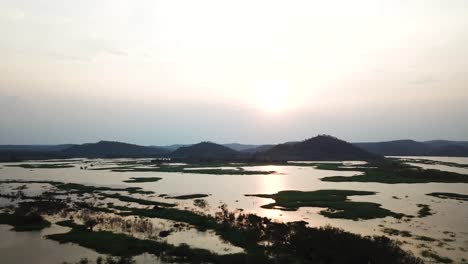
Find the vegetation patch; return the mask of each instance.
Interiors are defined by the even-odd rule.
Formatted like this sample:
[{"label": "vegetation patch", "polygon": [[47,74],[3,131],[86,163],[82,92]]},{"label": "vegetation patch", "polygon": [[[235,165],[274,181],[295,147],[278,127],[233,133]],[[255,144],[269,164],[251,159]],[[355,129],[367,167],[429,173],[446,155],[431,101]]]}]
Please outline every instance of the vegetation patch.
[{"label": "vegetation patch", "polygon": [[10,165],[6,165],[4,166],[11,167],[18,167],[28,169],[51,169],[66,168],[70,168],[75,167],[75,166],[69,163],[48,163],[44,164],[20,164]]},{"label": "vegetation patch", "polygon": [[374,195],[376,192],[344,190],[320,190],[316,191],[305,192],[299,191],[282,191],[275,194],[263,194],[245,195],[247,196],[251,196],[274,199],[275,203],[263,205],[262,208],[270,209],[291,210],[296,210],[301,207],[310,207],[329,208],[320,212],[321,215],[331,218],[340,218],[356,220],[363,219],[368,219],[381,218],[389,216],[400,218],[404,216],[403,214],[399,214],[380,207],[380,204],[367,202],[355,202],[347,200],[348,196],[359,195]]},{"label": "vegetation patch", "polygon": [[204,198],[210,196],[209,194],[188,194],[190,195],[186,195],[174,196],[167,197],[165,198],[175,199],[184,200],[200,198]]},{"label": "vegetation patch", "polygon": [[103,196],[109,198],[117,199],[123,202],[128,202],[137,203],[141,205],[159,206],[166,207],[172,207],[176,206],[176,204],[160,202],[156,201],[142,199],[136,198],[130,196],[126,196],[119,194],[112,194],[102,193]]},{"label": "vegetation patch", "polygon": [[399,230],[391,228],[383,228],[382,231],[383,232],[388,235],[393,236],[411,237],[413,236],[410,231],[403,230]]},{"label": "vegetation patch", "polygon": [[106,191],[124,191],[133,194],[152,194],[155,192],[149,191],[145,191],[139,187],[115,188],[84,185],[75,183],[67,183],[52,181],[34,181],[12,180],[4,180],[0,182],[0,184],[20,183],[25,184],[50,184],[58,189],[68,192],[66,193],[81,194],[92,193]]},{"label": "vegetation patch", "polygon": [[7,213],[0,213],[0,224],[4,224],[13,226],[13,230],[18,232],[29,231],[39,231],[52,225],[40,215],[34,212],[20,213],[15,212],[11,214]]},{"label": "vegetation patch", "polygon": [[452,162],[448,162],[432,160],[424,159],[408,159],[404,158],[406,159],[399,159],[405,162],[417,163],[431,165],[442,165],[446,166],[464,168],[468,168],[468,164],[463,164]]},{"label": "vegetation patch", "polygon": [[16,208],[15,207],[13,213],[0,213],[0,224],[5,224],[13,226],[12,230],[21,232],[22,231],[38,231],[50,226],[51,224],[46,220],[45,220],[41,214],[53,214],[57,213],[68,206],[62,201],[58,200],[41,200],[39,197],[37,201],[25,202],[20,202]]},{"label": "vegetation patch", "polygon": [[425,250],[421,252],[421,253],[423,257],[432,259],[436,261],[436,263],[453,263],[453,260],[447,257],[444,257],[439,255],[435,252],[430,250]]},{"label": "vegetation patch", "polygon": [[414,238],[421,241],[432,242],[438,241],[439,240],[430,237],[424,236],[417,236]]},{"label": "vegetation patch", "polygon": [[417,204],[417,207],[420,208],[418,212],[418,215],[420,218],[432,215],[433,214],[429,206],[430,205],[422,204]]},{"label": "vegetation patch", "polygon": [[451,172],[429,169],[424,169],[406,164],[401,161],[387,159],[371,162],[366,165],[352,166],[344,168],[335,165],[325,164],[320,169],[329,169],[341,171],[358,171],[363,173],[362,175],[348,176],[337,176],[325,177],[321,179],[322,181],[339,182],[375,182],[391,184],[406,183],[428,183],[432,182],[449,183],[468,183],[468,175]]},{"label": "vegetation patch", "polygon": [[427,195],[443,199],[451,199],[463,201],[468,201],[468,195],[453,193],[435,192],[427,194]]},{"label": "vegetation patch", "polygon": [[[137,222],[145,223],[144,219],[137,220],[137,216],[152,217],[172,220],[189,224],[200,229],[209,229],[214,231],[224,240],[245,249],[245,253],[225,255],[218,255],[206,250],[190,248],[186,245],[173,246],[159,241],[141,239],[125,234],[118,234],[106,231],[92,231],[103,216],[83,218],[85,225],[79,225],[72,221],[64,221],[57,223],[70,227],[71,231],[64,234],[54,234],[46,237],[64,243],[74,243],[95,250],[100,253],[121,256],[129,256],[138,255],[146,252],[160,257],[163,261],[183,263],[312,263],[395,263],[418,264],[423,262],[419,259],[401,249],[396,242],[382,236],[365,237],[347,232],[333,227],[309,228],[305,222],[277,223],[268,218],[236,211],[229,211],[224,204],[214,216],[180,209],[155,206],[150,209],[135,208],[119,206],[112,207],[122,216],[134,216]],[[109,208],[101,208],[82,202],[67,202],[50,200],[46,201],[35,201],[27,204],[27,211],[35,211],[39,213],[55,212],[60,215],[65,212],[108,212]]]},{"label": "vegetation patch", "polygon": [[[128,235],[122,234],[118,234],[107,231],[89,231],[85,226],[73,225],[72,229],[69,233],[48,235],[47,238],[63,243],[74,243],[84,247],[92,249],[101,254],[109,254],[115,256],[135,256],[145,253],[149,253],[158,256],[167,261],[176,262],[185,262],[188,260],[193,263],[203,263],[207,262],[222,263],[223,256],[219,256],[212,253],[207,250],[198,249],[194,249],[184,244],[178,246],[174,246],[169,244],[152,240],[148,240],[138,239]],[[239,260],[240,255],[231,257]]]},{"label": "vegetation patch", "polygon": [[123,181],[123,182],[130,183],[143,183],[152,182],[156,182],[162,179],[163,178],[157,177],[133,177],[128,180]]},{"label": "vegetation patch", "polygon": [[196,167],[190,166],[161,166],[157,167],[150,167],[144,168],[146,167],[130,168],[121,168],[111,170],[117,172],[157,172],[180,173],[187,173],[200,174],[223,175],[248,175],[267,174],[271,174],[276,172],[274,171],[256,171],[240,169],[224,169],[216,168],[196,169]]}]

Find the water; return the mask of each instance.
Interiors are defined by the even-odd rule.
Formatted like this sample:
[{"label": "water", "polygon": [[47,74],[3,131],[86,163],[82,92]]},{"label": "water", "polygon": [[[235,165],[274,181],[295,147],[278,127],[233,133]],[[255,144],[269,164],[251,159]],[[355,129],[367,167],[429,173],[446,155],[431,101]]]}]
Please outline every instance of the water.
[{"label": "water", "polygon": [[5,264],[30,263],[42,264],[61,263],[64,261],[77,261],[83,258],[96,259],[99,255],[94,251],[71,244],[60,244],[57,242],[43,238],[45,235],[57,232],[66,232],[66,229],[55,226],[45,229],[40,232],[20,232],[10,231],[11,227],[4,225],[0,225],[0,263]]},{"label": "water", "polygon": [[408,156],[404,157],[397,157],[407,160],[407,164],[425,169],[433,169],[464,174],[468,174],[468,168],[464,168],[437,164],[430,164],[418,163],[417,160],[426,159],[424,160],[437,161],[448,162],[455,163],[463,165],[468,165],[468,157],[432,157],[412,156]]},{"label": "water", "polygon": [[[447,256],[457,261],[468,257],[465,250],[468,249],[468,209],[466,202],[440,199],[425,195],[432,192],[450,192],[468,195],[468,184],[431,183],[425,184],[412,184],[348,183],[322,182],[320,178],[331,176],[352,176],[361,172],[319,170],[309,166],[263,166],[245,167],[246,170],[278,171],[274,175],[210,175],[186,173],[144,172],[119,172],[84,170],[78,169],[82,164],[79,160],[77,167],[62,169],[29,169],[6,167],[0,168],[0,179],[48,180],[117,187],[138,186],[157,194],[179,195],[198,193],[211,194],[205,199],[210,203],[206,213],[213,213],[221,203],[226,203],[230,209],[241,209],[284,222],[302,220],[308,222],[310,226],[322,226],[327,224],[365,235],[383,235],[382,226],[410,231],[415,235],[431,237],[437,239],[450,238],[448,231],[456,234],[455,240],[442,245],[437,246],[437,242],[425,242],[416,240],[414,236],[409,238],[393,237],[406,243],[402,246],[418,255],[424,249],[421,244],[428,246],[443,256]],[[260,206],[274,201],[270,199],[244,196],[247,194],[269,194],[285,190],[315,191],[322,189],[336,189],[373,191],[378,194],[367,196],[351,196],[352,201],[368,201],[382,204],[382,207],[399,213],[417,215],[418,209],[417,204],[427,204],[435,214],[424,218],[414,218],[408,222],[389,217],[381,219],[358,221],[339,219],[329,219],[318,214],[319,208],[302,208],[292,212],[259,208]],[[182,242],[201,247],[208,248],[216,252],[224,250],[237,250],[219,243],[219,239],[213,235],[201,234],[193,230],[185,234],[176,233],[167,238],[168,242],[177,244]],[[142,183],[124,183],[129,177],[143,177],[143,176],[164,178],[158,182]],[[151,199],[168,202],[176,202],[180,208],[195,208],[192,200],[168,200],[163,198],[153,197]],[[59,252],[57,243],[42,239],[36,234],[31,243],[43,243]],[[100,160],[92,163],[104,167],[110,167],[115,160]],[[468,159],[458,158],[444,158],[439,160],[449,162],[468,162]],[[1,236],[6,232],[10,236],[23,236],[27,233],[14,233],[5,229],[0,229]],[[460,169],[448,166],[419,164],[426,166],[434,166],[438,169]],[[138,262],[144,263],[147,257],[139,257]],[[0,243],[0,250],[4,250],[4,246]],[[349,164],[361,164],[353,162]]]}]

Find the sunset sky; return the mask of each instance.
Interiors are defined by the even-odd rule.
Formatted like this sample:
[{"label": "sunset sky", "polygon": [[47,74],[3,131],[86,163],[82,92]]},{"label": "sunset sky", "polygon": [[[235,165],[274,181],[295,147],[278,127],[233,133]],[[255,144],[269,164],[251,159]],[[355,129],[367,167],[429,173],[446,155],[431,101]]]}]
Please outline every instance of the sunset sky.
[{"label": "sunset sky", "polygon": [[417,140],[440,139],[468,140],[468,0],[309,1],[223,1],[83,0],[75,1],[53,0],[0,0],[0,144],[44,144],[93,142],[102,139],[123,141],[148,145],[197,142],[207,140],[223,143],[236,142],[262,144],[304,139],[324,132],[354,142],[411,138]]}]

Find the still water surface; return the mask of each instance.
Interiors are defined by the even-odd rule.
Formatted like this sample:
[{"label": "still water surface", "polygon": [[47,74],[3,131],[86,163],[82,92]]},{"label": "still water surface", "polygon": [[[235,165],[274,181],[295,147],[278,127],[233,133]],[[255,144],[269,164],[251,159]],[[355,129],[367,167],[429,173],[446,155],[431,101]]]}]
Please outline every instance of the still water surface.
[{"label": "still water surface", "polygon": [[[431,192],[447,192],[468,194],[468,184],[456,184],[438,183],[416,184],[346,183],[322,182],[320,178],[331,176],[352,176],[361,172],[319,170],[313,167],[287,166],[267,166],[245,167],[246,170],[254,170],[277,171],[274,175],[210,175],[186,173],[146,172],[121,172],[80,170],[81,161],[72,161],[76,163],[75,168],[57,169],[27,169],[3,166],[0,170],[0,179],[47,180],[116,187],[138,186],[157,194],[180,195],[198,193],[211,194],[206,199],[210,205],[207,211],[213,213],[221,203],[226,203],[230,209],[241,209],[284,222],[302,220],[308,222],[310,226],[332,225],[349,231],[366,235],[383,235],[382,228],[387,227],[410,231],[415,235],[431,237],[437,239],[456,239],[443,245],[437,246],[437,242],[423,242],[412,238],[392,237],[407,242],[402,246],[418,255],[426,245],[443,255],[459,261],[463,258],[468,259],[468,209],[467,202],[440,199],[425,195]],[[350,200],[380,203],[384,208],[400,213],[416,215],[419,209],[416,204],[428,204],[435,215],[422,218],[416,217],[408,222],[389,217],[381,219],[358,221],[339,219],[329,219],[318,214],[319,208],[302,208],[292,212],[259,208],[260,206],[274,201],[266,198],[246,197],[245,194],[274,193],[284,190],[314,191],[321,189],[335,189],[375,191],[377,195],[365,196],[353,196]],[[10,231],[8,226],[0,226],[0,254],[3,263],[18,263],[29,254],[24,254],[25,247],[30,248],[36,263],[58,263],[65,260],[76,261],[83,257],[95,258],[97,254],[92,251],[73,245],[59,245],[55,242],[42,239],[43,232],[18,233]],[[176,244],[183,242],[195,246],[206,245],[215,252],[222,250],[236,250],[220,243],[216,237],[197,234],[195,230],[184,234],[179,232],[168,238],[168,242]],[[142,183],[123,183],[131,177],[145,177],[143,176],[164,178],[158,182]],[[436,160],[468,164],[468,159],[458,158],[441,158]],[[94,160],[95,166],[110,166],[116,160]],[[180,208],[188,207],[193,208],[193,201],[170,201],[178,203]],[[419,164],[442,170],[458,168],[448,166]],[[150,255],[137,258],[138,263],[155,261]],[[162,198],[152,197],[156,200],[169,201]],[[453,233],[455,238],[448,236]]]}]

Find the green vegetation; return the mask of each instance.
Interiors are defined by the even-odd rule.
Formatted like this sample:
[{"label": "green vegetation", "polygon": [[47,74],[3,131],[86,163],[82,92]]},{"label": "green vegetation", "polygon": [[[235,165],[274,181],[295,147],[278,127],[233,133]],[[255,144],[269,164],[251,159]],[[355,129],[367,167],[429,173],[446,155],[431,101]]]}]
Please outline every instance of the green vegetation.
[{"label": "green vegetation", "polygon": [[130,183],[143,183],[152,182],[156,182],[162,179],[163,178],[157,177],[133,177],[128,180],[123,181],[123,182]]},{"label": "green vegetation", "polygon": [[435,192],[431,193],[425,195],[427,195],[443,199],[451,199],[463,201],[468,201],[468,195],[453,193]]},{"label": "green vegetation", "polygon": [[389,216],[400,218],[404,216],[403,214],[394,213],[389,210],[380,207],[380,204],[365,202],[354,202],[347,199],[348,196],[359,195],[372,195],[376,193],[374,192],[344,190],[320,190],[316,191],[305,192],[297,191],[282,191],[275,194],[265,194],[245,195],[248,196],[254,196],[264,198],[270,198],[275,200],[275,203],[263,205],[262,208],[271,209],[292,210],[296,210],[300,207],[310,207],[329,208],[320,212],[321,215],[331,218],[342,218],[355,220],[381,218]]},{"label": "green vegetation", "polygon": [[36,164],[27,164],[23,163],[25,164],[6,165],[4,166],[11,167],[18,167],[28,169],[52,169],[65,168],[69,168],[76,167],[70,163],[56,163]]},{"label": "green vegetation", "polygon": [[328,164],[318,167],[322,169],[329,169],[341,171],[358,171],[364,173],[361,175],[357,175],[348,177],[344,176],[337,176],[325,177],[321,179],[322,181],[339,182],[375,182],[391,184],[404,183],[428,183],[432,182],[451,183],[468,183],[468,175],[451,172],[428,169],[424,169],[417,167],[408,165],[398,161],[388,159],[381,161],[375,161],[364,166],[352,166],[345,168],[338,166]]},{"label": "green vegetation", "polygon": [[175,199],[183,200],[199,198],[204,198],[210,196],[207,194],[189,194],[191,195],[186,195],[174,196],[168,197],[166,198]]},{"label": "green vegetation", "polygon": [[417,208],[418,207],[420,208],[418,212],[418,215],[420,218],[432,215],[433,214],[429,206],[430,205],[422,204],[417,204]]}]

